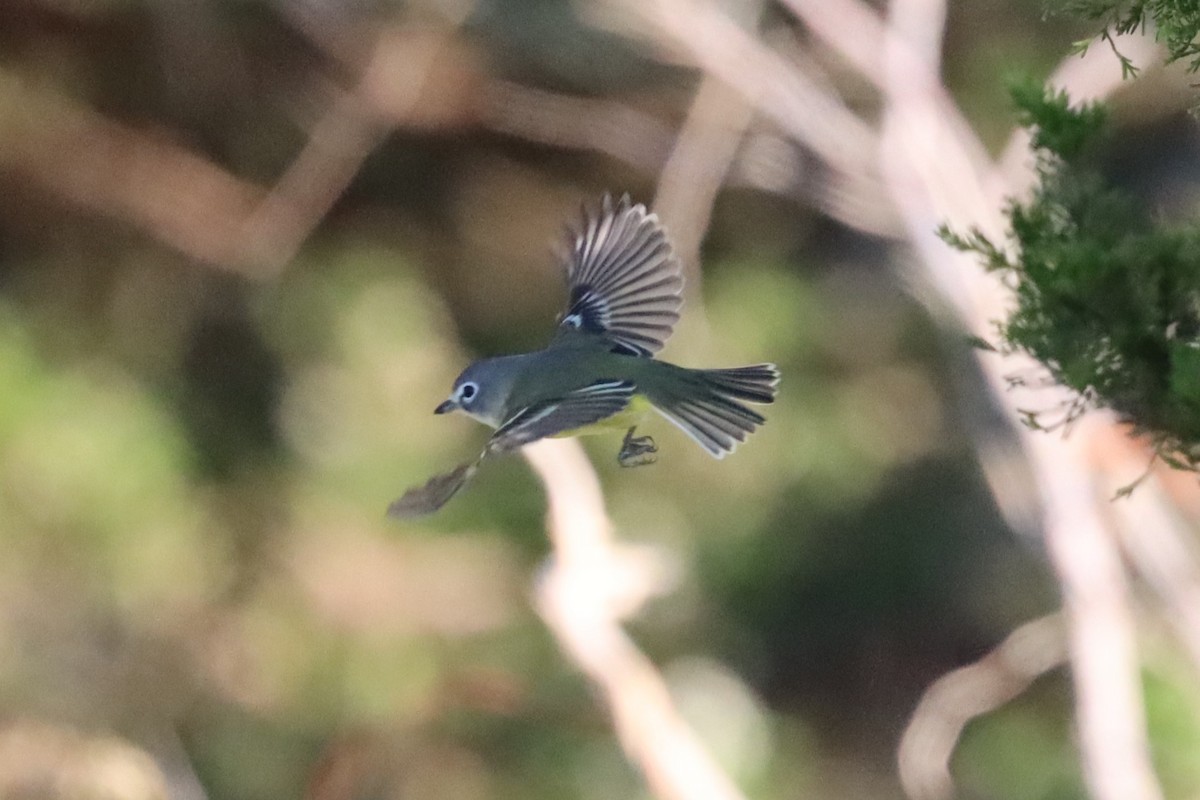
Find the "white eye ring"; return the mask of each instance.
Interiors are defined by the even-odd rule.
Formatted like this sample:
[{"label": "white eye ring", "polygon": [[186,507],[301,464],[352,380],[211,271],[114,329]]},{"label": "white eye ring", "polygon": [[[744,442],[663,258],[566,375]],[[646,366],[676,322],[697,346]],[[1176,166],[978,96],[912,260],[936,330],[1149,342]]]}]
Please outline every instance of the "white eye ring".
[{"label": "white eye ring", "polygon": [[476,396],[478,389],[478,385],[473,382],[465,382],[459,387],[458,392],[459,401],[463,403],[468,403]]}]

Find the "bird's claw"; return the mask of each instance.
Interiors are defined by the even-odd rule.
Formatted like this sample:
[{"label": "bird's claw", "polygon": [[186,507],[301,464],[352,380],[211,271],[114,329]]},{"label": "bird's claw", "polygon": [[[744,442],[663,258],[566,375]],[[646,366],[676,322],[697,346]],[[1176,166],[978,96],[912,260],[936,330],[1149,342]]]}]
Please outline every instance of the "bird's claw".
[{"label": "bird's claw", "polygon": [[652,437],[648,436],[634,437],[636,426],[630,428],[623,439],[621,450],[618,454],[617,459],[620,466],[627,468],[641,466],[653,463],[657,460],[657,447]]}]

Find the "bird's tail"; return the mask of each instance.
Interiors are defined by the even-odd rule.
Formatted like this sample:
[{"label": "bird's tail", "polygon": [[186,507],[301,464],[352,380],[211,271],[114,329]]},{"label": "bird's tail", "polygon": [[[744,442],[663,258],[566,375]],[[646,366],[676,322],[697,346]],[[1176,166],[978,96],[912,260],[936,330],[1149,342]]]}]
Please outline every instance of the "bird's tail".
[{"label": "bird's tail", "polygon": [[657,411],[718,459],[731,452],[766,419],[746,406],[742,402],[768,404],[774,401],[780,375],[776,366],[770,363],[737,368],[709,370],[694,370],[675,367],[679,371],[673,380],[663,381],[667,386],[642,389]]}]

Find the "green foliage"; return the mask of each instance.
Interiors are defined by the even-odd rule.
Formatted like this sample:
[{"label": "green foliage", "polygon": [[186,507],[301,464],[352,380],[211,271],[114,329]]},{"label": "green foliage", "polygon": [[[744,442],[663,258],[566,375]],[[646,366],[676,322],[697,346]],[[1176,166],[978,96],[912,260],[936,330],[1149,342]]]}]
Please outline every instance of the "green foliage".
[{"label": "green foliage", "polygon": [[1033,145],[1036,149],[1049,152],[1068,160],[1078,157],[1088,142],[1093,141],[1105,122],[1108,113],[1104,106],[1097,104],[1088,104],[1077,109],[1071,109],[1070,99],[1064,90],[1056,92],[1032,81],[1012,81],[1008,87],[1018,109],[1018,120],[1021,125],[1033,129]]},{"label": "green foliage", "polygon": [[1040,180],[1031,200],[1011,203],[1007,212],[1013,249],[992,241],[976,230],[964,235],[943,231],[945,241],[962,250],[977,253],[988,268],[1012,276],[1018,307],[999,330],[1006,348],[1029,353],[1046,366],[1057,381],[1077,391],[1080,400],[1058,420],[1031,413],[1028,420],[1034,427],[1053,427],[1071,419],[1089,405],[1106,407],[1154,438],[1160,455],[1176,466],[1196,469],[1200,458],[1200,230],[1158,225],[1136,199],[1108,185],[1088,160],[1088,143],[1096,140],[1105,116],[1099,107],[1070,108],[1065,95],[1025,86],[1013,91],[1026,125],[1034,127]]},{"label": "green foliage", "polygon": [[[1124,0],[1067,0],[1061,3],[1064,10],[1101,23],[1105,26],[1101,37],[1111,45],[1122,64],[1126,77],[1136,75],[1137,68],[1116,49],[1112,36],[1131,33],[1153,27],[1157,39],[1166,45],[1168,52],[1167,61],[1189,60],[1188,71],[1200,70],[1200,44],[1196,41],[1200,33],[1200,7],[1192,0],[1141,0],[1135,3]],[[1077,50],[1086,50],[1088,42],[1077,43]]]}]

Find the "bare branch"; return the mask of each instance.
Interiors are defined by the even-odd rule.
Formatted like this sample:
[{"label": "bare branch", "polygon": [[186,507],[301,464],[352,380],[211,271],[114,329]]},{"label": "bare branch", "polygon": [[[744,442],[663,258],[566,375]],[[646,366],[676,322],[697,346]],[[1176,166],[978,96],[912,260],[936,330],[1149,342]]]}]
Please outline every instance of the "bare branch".
[{"label": "bare branch", "polygon": [[497,79],[485,89],[481,121],[486,127],[531,141],[562,147],[595,151],[649,173],[660,171],[670,149],[671,131],[667,125],[647,112],[609,99],[581,98],[528,87]]},{"label": "bare branch", "polygon": [[654,207],[671,231],[673,243],[681,259],[691,308],[700,308],[700,247],[711,218],[712,208],[720,189],[724,184],[739,147],[753,119],[753,109],[735,92],[718,79],[706,75],[702,81],[689,113],[660,175]]},{"label": "bare branch", "polygon": [[[1097,800],[1155,800],[1163,796],[1150,762],[1132,614],[1127,583],[1112,531],[1098,510],[1098,488],[1092,483],[1084,445],[1094,427],[1112,423],[1095,414],[1078,426],[1069,442],[1029,433],[1014,419],[1014,427],[1022,432],[1044,503],[1043,536],[1063,589],[1085,780]],[[978,170],[945,170],[945,163],[969,164],[969,147],[964,144],[963,131],[950,132],[937,114],[940,80],[935,71],[939,59],[931,51],[913,53],[911,41],[938,49],[945,8],[943,0],[894,0],[885,37],[886,108],[881,156],[894,200],[909,225],[910,239],[921,256],[921,263],[943,289],[956,272],[962,275],[946,298],[958,307],[971,331],[986,334],[986,319],[999,287],[933,238],[938,221],[957,218],[949,199],[970,197],[983,204],[973,224],[986,230],[1004,230],[998,205],[987,206],[984,173]],[[1011,404],[997,358],[980,361],[997,397]],[[963,187],[952,193],[944,190],[956,184]]]},{"label": "bare branch", "polygon": [[125,222],[207,265],[253,276],[254,272],[243,263],[238,242],[242,222],[264,194],[259,187],[235,177],[181,145],[113,121],[49,90],[31,85],[15,75],[0,71],[0,90],[5,108],[22,110],[0,122],[0,169],[14,174],[45,191],[102,216]]},{"label": "bare branch", "polygon": [[[887,22],[859,0],[787,0],[790,7],[884,93],[886,113],[878,150],[879,166],[917,254],[924,279],[971,332],[987,336],[989,323],[1007,300],[1006,291],[974,264],[949,251],[934,235],[939,223],[972,225],[996,236],[1004,230],[1000,199],[1009,191],[937,75],[945,7],[941,0],[895,0]],[[1023,436],[1045,503],[1042,529],[1064,588],[1071,656],[1078,692],[1077,708],[1088,784],[1097,798],[1156,798],[1162,796],[1149,761],[1127,584],[1111,531],[1098,511],[1097,487],[1091,483],[1083,430],[1076,430],[1072,442],[1062,443],[1040,436]],[[817,89],[710,2],[661,1],[628,5],[626,11],[646,22],[659,43],[742,92],[748,101],[808,146],[836,172],[850,176],[874,175],[874,170],[863,166],[858,150],[875,137],[836,99]],[[1001,404],[1015,408],[995,359],[980,362]],[[1107,425],[1109,420],[1093,416],[1089,425]],[[805,116],[793,113],[803,105]]]},{"label": "bare branch", "polygon": [[1155,800],[1163,796],[1150,762],[1128,582],[1112,531],[1099,511],[1099,504],[1111,496],[1095,485],[1084,448],[1095,431],[1089,429],[1113,424],[1103,414],[1094,413],[1080,420],[1069,441],[1057,441],[1047,436],[1026,436],[1041,483],[1046,507],[1044,534],[1050,556],[1063,587],[1064,607],[1069,624],[1069,650],[1076,691],[1076,709],[1085,779],[1092,795],[1099,800]]},{"label": "bare branch", "polygon": [[972,719],[995,710],[1023,693],[1034,680],[1063,663],[1066,658],[1062,620],[1060,614],[1052,614],[1021,625],[997,647],[977,662],[955,670],[938,679],[925,691],[901,739],[898,750],[899,775],[906,794],[913,800],[950,800],[955,795],[949,762],[965,727]]},{"label": "bare branch", "polygon": [[[1141,482],[1136,491],[1110,504],[1110,512],[1116,519],[1122,548],[1128,560],[1165,607],[1165,619],[1175,632],[1196,669],[1200,671],[1200,558],[1194,540],[1194,531],[1166,493],[1163,479],[1171,477],[1163,474],[1167,468],[1160,463],[1152,466],[1148,479]],[[1145,447],[1115,427],[1096,443],[1096,458],[1109,482],[1105,488],[1110,494],[1120,488],[1120,484],[1144,466]],[[1194,477],[1189,477],[1188,486],[1194,503],[1197,495]]]},{"label": "bare branch", "polygon": [[849,109],[839,97],[825,90],[805,74],[794,69],[786,58],[764,46],[754,35],[712,3],[683,0],[650,0],[646,2],[610,0],[605,4],[612,13],[604,21],[620,26],[632,35],[649,36],[657,46],[682,57],[741,93],[763,116],[780,124],[789,134],[809,147],[836,171],[859,175],[875,153],[876,137],[870,126]]},{"label": "bare branch", "polygon": [[397,29],[379,35],[357,85],[352,90],[340,92],[312,129],[306,144],[245,224],[244,248],[247,259],[268,276],[278,274],[294,257],[300,246],[347,188],[365,160],[396,125],[429,126],[430,114],[419,106],[427,98],[433,76],[454,81],[460,77],[446,70],[434,71],[445,51],[454,45],[453,32]]},{"label": "bare branch", "polygon": [[[270,191],[236,177],[183,146],[117,123],[45,88],[35,88],[14,75],[0,72],[0,92],[7,106],[24,112],[0,122],[0,167],[95,213],[125,221],[203,264],[265,281],[276,277],[344,191],[366,158],[394,126],[443,127],[462,123],[472,112],[474,72],[449,68],[446,49],[454,45],[453,33],[400,28],[381,33],[356,87],[337,93],[311,131],[304,147]],[[437,76],[437,102],[428,101],[432,77]]]},{"label": "bare branch", "polygon": [[629,757],[641,768],[655,796],[663,800],[738,800],[744,796],[711,758],[675,708],[661,675],[621,628],[620,621],[660,588],[651,570],[614,544],[599,482],[579,443],[574,440],[546,439],[527,446],[522,450],[543,482],[549,502],[548,530],[554,552],[537,586],[537,608],[563,649],[604,692],[619,737]]},{"label": "bare branch", "polygon": [[243,250],[246,258],[266,277],[275,277],[294,258],[300,246],[345,190],[367,156],[382,140],[387,131],[370,112],[358,92],[341,93],[312,130],[306,144],[262,202],[246,220]]}]

